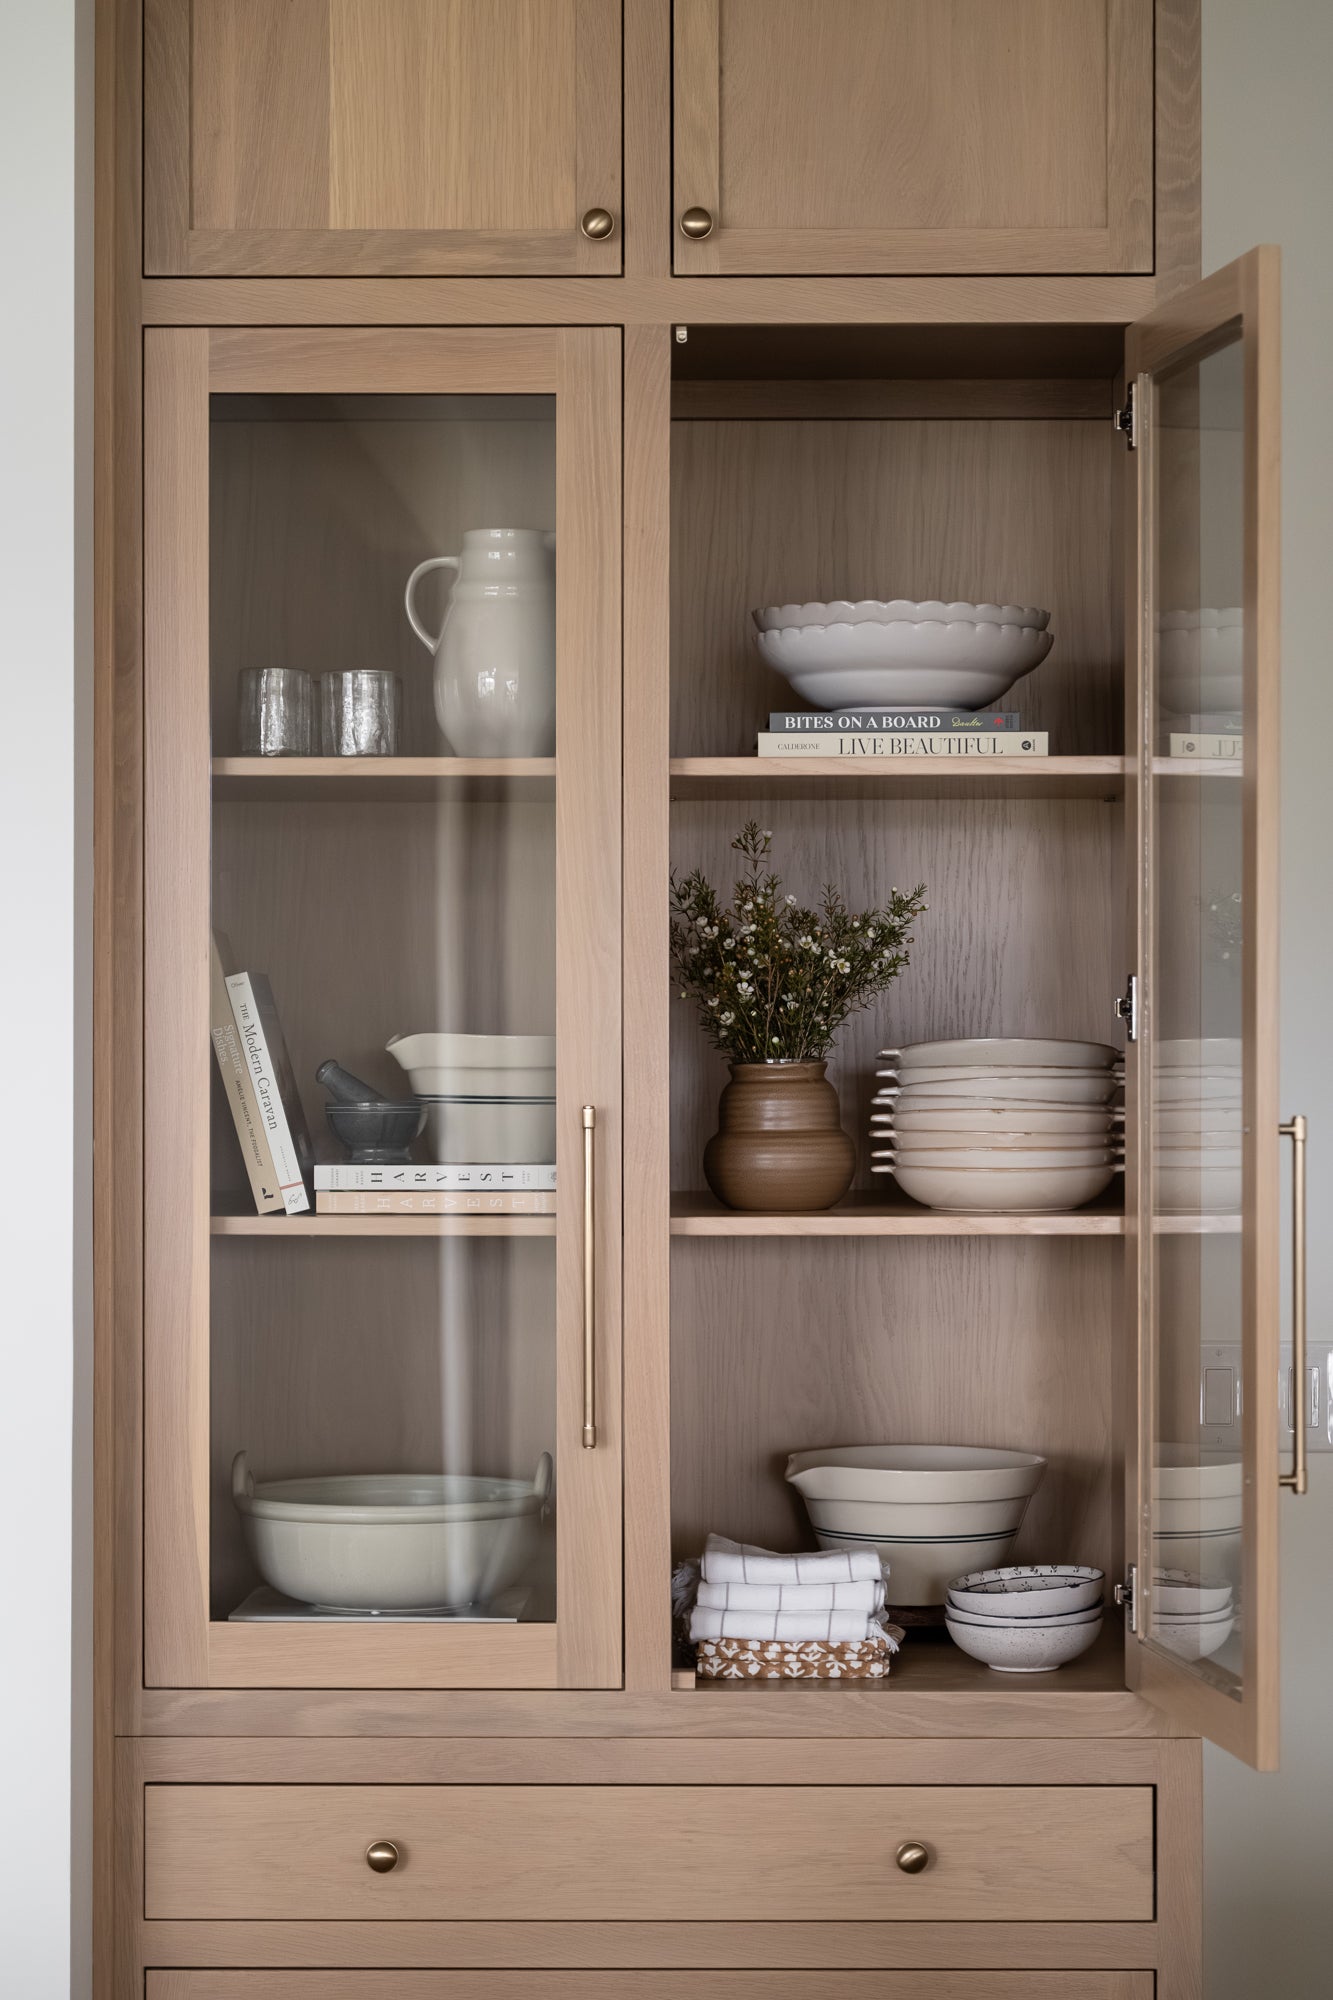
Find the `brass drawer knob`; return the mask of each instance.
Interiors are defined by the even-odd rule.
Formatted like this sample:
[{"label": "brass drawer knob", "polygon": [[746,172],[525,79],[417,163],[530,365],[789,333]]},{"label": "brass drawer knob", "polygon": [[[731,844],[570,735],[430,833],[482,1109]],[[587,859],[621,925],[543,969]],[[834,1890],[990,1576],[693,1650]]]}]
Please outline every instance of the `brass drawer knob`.
[{"label": "brass drawer knob", "polygon": [[400,1856],[398,1847],[392,1841],[384,1840],[373,1841],[366,1851],[366,1861],[372,1871],[382,1874],[392,1871],[398,1863]]},{"label": "brass drawer knob", "polygon": [[923,1844],[913,1841],[906,1841],[897,1848],[895,1858],[899,1869],[909,1874],[920,1874],[928,1865],[931,1857],[929,1849]]},{"label": "brass drawer knob", "polygon": [[710,235],[714,226],[713,216],[706,208],[695,206],[686,210],[681,217],[680,224],[683,235],[693,240],[702,240]]},{"label": "brass drawer knob", "polygon": [[580,226],[583,234],[591,240],[604,240],[612,235],[615,225],[613,216],[606,208],[594,207],[583,215]]}]

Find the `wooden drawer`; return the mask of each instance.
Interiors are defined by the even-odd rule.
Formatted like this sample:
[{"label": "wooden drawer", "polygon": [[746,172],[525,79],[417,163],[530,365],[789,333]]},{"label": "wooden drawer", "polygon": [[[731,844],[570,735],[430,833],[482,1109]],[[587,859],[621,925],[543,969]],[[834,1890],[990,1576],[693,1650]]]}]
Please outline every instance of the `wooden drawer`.
[{"label": "wooden drawer", "polygon": [[[748,1920],[1150,1920],[1153,1915],[1153,1795],[1151,1787],[343,1786],[149,1785],[145,1792],[145,1914],[149,1919],[252,1920]],[[923,1842],[932,1857],[923,1873],[904,1874],[894,1856],[904,1841]],[[376,1840],[393,1841],[401,1857],[391,1873],[372,1872],[365,1851]]]},{"label": "wooden drawer", "polygon": [[872,1969],[858,1972],[664,1971],[542,1971],[538,1990],[531,1971],[357,1971],[149,1971],[145,2000],[534,2000],[539,1989],[543,2000],[680,2000],[687,1991],[691,2000],[1153,2000],[1154,1975],[1148,1971],[885,1971]]}]

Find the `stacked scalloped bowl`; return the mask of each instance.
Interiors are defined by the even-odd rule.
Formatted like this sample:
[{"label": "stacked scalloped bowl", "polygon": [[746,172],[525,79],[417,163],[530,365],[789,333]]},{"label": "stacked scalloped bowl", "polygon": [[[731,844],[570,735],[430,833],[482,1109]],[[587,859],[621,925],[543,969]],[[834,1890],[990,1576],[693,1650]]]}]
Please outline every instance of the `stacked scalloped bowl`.
[{"label": "stacked scalloped bowl", "polygon": [[1053,642],[1047,610],[1019,605],[896,599],[793,603],[753,611],[760,654],[814,708],[863,707],[886,709],[929,706],[975,709],[990,705],[1047,656]]},{"label": "stacked scalloped bowl", "polygon": [[1242,1192],[1242,1047],[1239,1038],[1164,1039],[1155,1049],[1153,1067],[1153,1202],[1158,1213],[1226,1214],[1239,1211]]},{"label": "stacked scalloped bowl", "polygon": [[989,1038],[928,1042],[885,1051],[871,1117],[872,1171],[894,1176],[905,1194],[929,1207],[955,1213],[1063,1212],[1081,1207],[1104,1191],[1122,1164],[1121,1110],[1114,1101],[1122,1080],[1120,1056],[1110,1045],[1043,1038]]},{"label": "stacked scalloped bowl", "polygon": [[1102,1626],[1103,1571],[1080,1565],[1044,1565],[984,1570],[956,1578],[948,1587],[945,1622],[950,1636],[962,1650],[998,1672],[1034,1673],[1051,1671],[1078,1657],[1094,1643]]}]

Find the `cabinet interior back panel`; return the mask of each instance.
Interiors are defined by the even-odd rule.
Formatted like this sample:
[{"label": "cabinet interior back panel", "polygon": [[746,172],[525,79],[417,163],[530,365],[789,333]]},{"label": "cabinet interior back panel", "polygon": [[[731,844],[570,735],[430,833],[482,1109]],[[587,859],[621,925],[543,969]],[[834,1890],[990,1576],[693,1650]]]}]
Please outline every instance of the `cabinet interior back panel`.
[{"label": "cabinet interior back panel", "polygon": [[782,1477],[789,1451],[824,1445],[915,1441],[963,1443],[1033,1450],[1049,1461],[1015,1544],[1013,1561],[1060,1560],[1110,1567],[1119,1509],[1111,1457],[1113,1364],[1121,1334],[1121,1244],[1091,1239],[735,1239],[677,1240],[671,1259],[672,1530],[676,1555],[698,1555],[710,1531],[778,1549],[808,1546],[812,1538],[801,1499]]},{"label": "cabinet interior back panel", "polygon": [[1119,754],[1123,742],[1122,529],[1124,458],[1109,423],[1086,420],[855,420],[678,421],[672,426],[671,749],[673,756],[749,755],[771,710],[807,706],[757,652],[750,612],[765,604],[867,597],[1011,602],[1047,608],[1056,640],[1046,660],[1003,698],[1033,728],[1049,730],[1055,754]]}]

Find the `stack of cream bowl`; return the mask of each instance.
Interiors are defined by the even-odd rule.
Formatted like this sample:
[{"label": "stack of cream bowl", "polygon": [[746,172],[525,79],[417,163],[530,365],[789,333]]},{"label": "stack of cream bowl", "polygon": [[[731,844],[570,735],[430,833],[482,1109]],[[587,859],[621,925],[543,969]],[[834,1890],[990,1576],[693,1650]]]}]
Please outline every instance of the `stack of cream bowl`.
[{"label": "stack of cream bowl", "polygon": [[928,707],[974,709],[990,705],[1045,658],[1053,642],[1047,610],[1014,604],[866,599],[774,605],[752,611],[760,653],[803,698],[819,709]]},{"label": "stack of cream bowl", "polygon": [[842,1550],[873,1547],[890,1570],[889,1600],[897,1608],[943,1605],[948,1580],[961,1566],[1006,1556],[1044,1471],[1045,1459],[1026,1452],[967,1446],[900,1444],[822,1448],[791,1454],[785,1478],[800,1491],[820,1548]]},{"label": "stack of cream bowl", "polygon": [[1242,1190],[1242,1046],[1239,1038],[1166,1039],[1156,1045],[1153,1060],[1153,1205],[1158,1213],[1235,1213],[1240,1209]]},{"label": "stack of cream bowl", "polygon": [[1105,1190],[1122,1161],[1121,1111],[1112,1103],[1123,1079],[1118,1051],[1106,1044],[1044,1038],[984,1038],[934,1041],[881,1051],[880,1086],[871,1106],[872,1171],[893,1174],[904,1193],[927,1206],[949,1212],[1061,1212],[1081,1207]]},{"label": "stack of cream bowl", "polygon": [[1181,1658],[1192,1660],[1207,1659],[1221,1650],[1234,1629],[1236,1610],[1232,1583],[1223,1577],[1209,1577],[1178,1569],[1155,1569],[1153,1574],[1154,1600],[1151,1618],[1152,1635]]},{"label": "stack of cream bowl", "polygon": [[956,1578],[948,1587],[945,1622],[951,1639],[965,1652],[998,1672],[1035,1673],[1052,1671],[1083,1654],[1095,1641],[1101,1628],[1103,1571],[1069,1564],[983,1570]]}]

